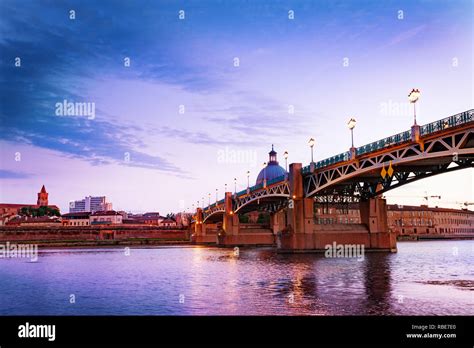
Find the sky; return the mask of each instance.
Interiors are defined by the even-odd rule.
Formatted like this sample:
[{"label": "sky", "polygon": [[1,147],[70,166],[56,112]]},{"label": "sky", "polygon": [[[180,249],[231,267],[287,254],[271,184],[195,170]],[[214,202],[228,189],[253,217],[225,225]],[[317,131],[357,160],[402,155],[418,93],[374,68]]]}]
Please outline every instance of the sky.
[{"label": "sky", "polygon": [[[283,166],[282,152],[289,151],[288,162],[310,163],[309,137],[316,138],[315,161],[349,150],[350,134],[346,124],[350,117],[356,118],[355,145],[360,146],[410,128],[414,118],[406,96],[412,88],[419,88],[422,94],[417,106],[418,124],[425,124],[473,108],[473,3],[469,0],[443,1],[248,1],[240,0],[218,1],[21,1],[1,0],[0,8],[0,203],[35,203],[37,194],[44,183],[51,202],[67,212],[70,201],[89,196],[106,196],[116,210],[135,212],[158,211],[163,214],[187,210],[199,201],[215,201],[216,189],[220,200],[226,187],[231,192],[237,177],[237,191],[247,186],[247,171],[254,182],[273,144]],[[428,204],[459,208],[462,202],[474,202],[474,170],[467,169],[418,181],[387,193],[388,203],[421,204],[425,195],[441,195],[441,199],[429,200]],[[66,112],[59,107],[63,102],[88,103],[91,113]]]}]

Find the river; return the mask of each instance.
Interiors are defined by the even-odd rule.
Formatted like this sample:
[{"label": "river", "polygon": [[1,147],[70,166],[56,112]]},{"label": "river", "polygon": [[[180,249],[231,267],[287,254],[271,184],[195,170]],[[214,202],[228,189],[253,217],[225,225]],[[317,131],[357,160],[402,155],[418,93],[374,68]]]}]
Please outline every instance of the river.
[{"label": "river", "polygon": [[232,249],[195,246],[140,248],[40,249],[37,262],[24,258],[0,258],[0,315],[449,315],[474,314],[474,241],[453,241],[398,242],[398,253],[366,253],[364,259],[325,258],[323,254],[277,254],[273,249],[240,248],[237,256]]}]

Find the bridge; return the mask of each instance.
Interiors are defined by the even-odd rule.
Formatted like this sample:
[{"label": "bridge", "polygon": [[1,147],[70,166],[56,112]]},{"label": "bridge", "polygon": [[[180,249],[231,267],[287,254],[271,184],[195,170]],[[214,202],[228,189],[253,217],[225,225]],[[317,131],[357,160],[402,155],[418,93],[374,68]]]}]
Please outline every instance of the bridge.
[{"label": "bridge", "polygon": [[[193,239],[196,243],[215,243],[226,246],[243,245],[276,245],[280,251],[298,251],[321,250],[328,244],[364,244],[367,249],[396,251],[396,237],[388,230],[386,200],[381,196],[388,191],[421,179],[474,166],[474,110],[472,109],[422,126],[414,124],[411,129],[359,147],[352,147],[347,151],[303,167],[301,163],[290,164],[288,173],[270,180],[266,180],[239,192],[226,192],[223,199],[196,211],[192,221]],[[359,202],[361,224],[327,226],[315,224],[314,206],[315,202]],[[249,233],[239,221],[239,215],[253,211],[265,211],[270,213],[270,229],[255,228]]]}]

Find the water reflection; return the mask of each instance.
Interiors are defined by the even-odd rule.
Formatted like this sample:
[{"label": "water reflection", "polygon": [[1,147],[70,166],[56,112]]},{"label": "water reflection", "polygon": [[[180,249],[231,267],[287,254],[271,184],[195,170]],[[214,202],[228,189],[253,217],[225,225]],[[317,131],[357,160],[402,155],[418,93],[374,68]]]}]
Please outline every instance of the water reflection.
[{"label": "water reflection", "polygon": [[[434,314],[472,314],[472,286],[474,279],[467,266],[474,263],[474,254],[466,252],[472,249],[473,241],[438,241],[416,243],[399,243],[398,254],[366,253],[364,260],[335,258],[329,259],[322,254],[277,254],[271,249],[241,248],[236,256],[233,249],[208,248],[204,247],[131,249],[130,256],[126,256],[122,249],[58,250],[43,252],[37,264],[20,259],[0,260],[0,314],[77,315],[137,314],[142,315],[164,314],[171,315],[367,315]],[[77,301],[74,306],[69,305],[68,296],[72,293],[76,294]],[[459,255],[455,257],[444,251],[459,248]]]},{"label": "water reflection", "polygon": [[387,314],[391,314],[391,294],[392,290],[391,285],[390,259],[394,254],[377,253],[365,258],[364,281],[364,286],[366,293],[366,299],[359,310],[363,311],[365,309],[366,313],[363,314],[376,314],[380,315]]}]

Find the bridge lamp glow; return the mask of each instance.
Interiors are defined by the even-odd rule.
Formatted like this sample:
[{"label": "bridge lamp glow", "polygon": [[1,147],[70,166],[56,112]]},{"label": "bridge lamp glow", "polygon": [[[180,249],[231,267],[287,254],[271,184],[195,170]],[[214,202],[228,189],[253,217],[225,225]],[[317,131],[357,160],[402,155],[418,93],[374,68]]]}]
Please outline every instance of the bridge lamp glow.
[{"label": "bridge lamp glow", "polygon": [[314,161],[314,153],[313,149],[314,149],[315,142],[314,138],[310,138],[309,142],[308,143],[311,149],[311,163],[315,162]]},{"label": "bridge lamp glow", "polygon": [[411,89],[413,90],[409,93],[408,98],[410,103],[413,103],[414,107],[414,125],[417,125],[416,120],[416,107],[415,105],[418,100],[419,100],[421,93],[419,90],[420,89]]},{"label": "bridge lamp glow", "polygon": [[354,148],[353,131],[356,125],[356,121],[355,118],[351,118],[348,122],[347,124],[349,129],[351,130],[351,140],[352,148]]}]

